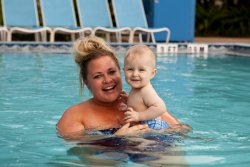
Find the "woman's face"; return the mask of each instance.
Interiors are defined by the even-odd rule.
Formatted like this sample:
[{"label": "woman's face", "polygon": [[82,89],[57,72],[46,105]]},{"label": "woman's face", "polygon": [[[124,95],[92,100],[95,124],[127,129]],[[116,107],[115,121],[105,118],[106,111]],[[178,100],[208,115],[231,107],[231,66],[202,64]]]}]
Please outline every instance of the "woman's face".
[{"label": "woman's face", "polygon": [[101,103],[105,103],[114,102],[119,96],[122,90],[122,86],[120,70],[119,69],[112,58],[108,56],[101,56],[101,57],[91,60],[88,65],[87,70],[88,70],[87,79],[85,83],[89,89],[92,93],[95,101]]}]

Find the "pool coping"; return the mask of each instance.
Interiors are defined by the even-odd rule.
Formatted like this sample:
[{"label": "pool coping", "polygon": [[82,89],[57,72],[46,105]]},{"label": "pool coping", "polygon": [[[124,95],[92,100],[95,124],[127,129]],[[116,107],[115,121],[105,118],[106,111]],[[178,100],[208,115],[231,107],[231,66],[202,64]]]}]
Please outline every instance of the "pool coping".
[{"label": "pool coping", "polygon": [[[246,43],[208,43],[195,42],[191,43],[159,43],[155,44],[151,43],[144,43],[144,44],[149,46],[154,49],[156,53],[157,52],[157,48],[159,45],[168,46],[172,45],[177,46],[177,52],[173,52],[174,53],[176,54],[181,53],[190,53],[189,49],[190,45],[197,46],[201,46],[206,45],[208,50],[206,53],[218,53],[235,54],[250,57],[250,44]],[[52,42],[54,43],[48,42],[25,42],[21,41],[23,42],[0,42],[0,53],[7,52],[26,52],[47,53],[72,53],[72,50],[73,42]],[[111,46],[115,48],[118,52],[125,52],[128,47],[139,43],[116,43],[110,42]],[[201,52],[196,52],[192,54],[198,53],[201,54]],[[172,52],[163,53],[164,54],[167,54]],[[158,53],[158,54],[162,54],[162,53]]]}]

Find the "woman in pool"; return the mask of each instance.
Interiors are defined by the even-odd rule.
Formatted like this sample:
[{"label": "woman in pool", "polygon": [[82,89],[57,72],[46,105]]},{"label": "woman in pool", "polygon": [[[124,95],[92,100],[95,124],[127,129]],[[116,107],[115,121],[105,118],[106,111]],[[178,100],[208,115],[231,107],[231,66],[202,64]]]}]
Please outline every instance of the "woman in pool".
[{"label": "woman in pool", "polygon": [[[60,135],[64,137],[80,137],[75,134],[81,134],[85,130],[97,130],[103,134],[107,134],[124,135],[136,133],[142,133],[150,129],[145,125],[137,125],[131,126],[124,123],[124,112],[119,107],[121,104],[126,103],[127,96],[122,90],[122,83],[119,63],[117,58],[109,45],[103,40],[97,37],[90,37],[86,38],[81,38],[76,41],[74,45],[75,55],[75,61],[80,68],[80,85],[82,89],[84,83],[91,92],[93,96],[91,99],[72,106],[66,110],[57,124],[57,128]],[[162,118],[164,120],[173,127],[180,127],[180,122],[169,113],[165,112]]]}]

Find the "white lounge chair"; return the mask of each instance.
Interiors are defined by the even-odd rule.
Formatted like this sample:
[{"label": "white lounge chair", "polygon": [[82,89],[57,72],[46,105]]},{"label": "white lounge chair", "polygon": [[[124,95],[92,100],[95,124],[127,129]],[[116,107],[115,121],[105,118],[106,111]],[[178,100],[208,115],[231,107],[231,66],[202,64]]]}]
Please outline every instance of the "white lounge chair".
[{"label": "white lounge chair", "polygon": [[76,0],[77,4],[79,17],[80,21],[80,25],[86,27],[91,27],[93,30],[93,35],[98,35],[99,32],[105,32],[107,41],[110,41],[110,34],[113,33],[116,35],[117,42],[122,42],[122,34],[126,34],[130,35],[131,31],[132,30],[128,27],[122,27],[120,28],[114,27],[112,21],[109,7],[108,0]]},{"label": "white lounge chair", "polygon": [[2,4],[3,16],[4,26],[9,30],[7,35],[7,39],[8,41],[12,41],[12,34],[14,33],[31,34],[35,34],[35,37],[36,41],[47,41],[46,37],[47,33],[51,33],[51,29],[44,27],[39,26],[39,21],[37,11],[37,7],[36,0],[1,0]]},{"label": "white lounge chair", "polygon": [[75,40],[75,35],[77,34],[81,36],[85,35],[85,33],[90,34],[92,33],[92,29],[88,27],[81,27],[77,26],[77,24],[75,12],[73,2],[72,0],[40,0],[41,6],[41,10],[44,26],[51,28],[52,28],[52,32],[50,40],[52,42],[56,41],[55,40],[55,36],[57,33],[64,34],[70,34],[72,40]]},{"label": "white lounge chair", "polygon": [[0,27],[0,41],[6,41],[7,39],[8,29],[5,27]]},{"label": "white lounge chair", "polygon": [[132,28],[132,30],[130,38],[130,42],[133,43],[134,41],[134,37],[138,32],[139,38],[139,42],[142,43],[143,41],[142,37],[142,33],[147,34],[148,38],[147,37],[147,42],[149,42],[151,36],[152,43],[156,43],[154,35],[154,33],[165,32],[166,34],[166,43],[168,43],[170,38],[170,31],[167,27],[157,28],[149,28],[147,22],[143,5],[142,0],[112,0],[113,10],[114,8],[114,14],[116,22],[116,26],[119,27],[128,27]]}]

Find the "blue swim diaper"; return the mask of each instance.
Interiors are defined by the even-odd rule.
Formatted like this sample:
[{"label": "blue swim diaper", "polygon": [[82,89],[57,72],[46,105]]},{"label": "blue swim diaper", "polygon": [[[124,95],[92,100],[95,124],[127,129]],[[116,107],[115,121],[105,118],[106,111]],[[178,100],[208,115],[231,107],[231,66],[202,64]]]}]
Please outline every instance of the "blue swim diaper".
[{"label": "blue swim diaper", "polygon": [[161,120],[146,120],[148,121],[143,121],[140,123],[147,124],[149,128],[156,130],[159,130],[165,128],[169,128],[170,127],[165,121]]}]

